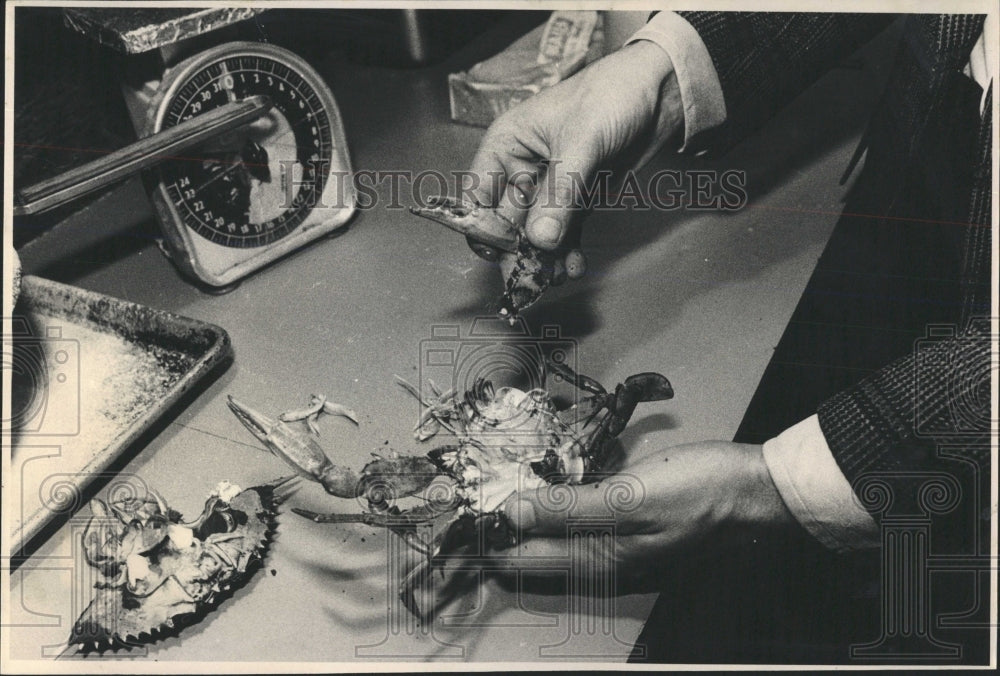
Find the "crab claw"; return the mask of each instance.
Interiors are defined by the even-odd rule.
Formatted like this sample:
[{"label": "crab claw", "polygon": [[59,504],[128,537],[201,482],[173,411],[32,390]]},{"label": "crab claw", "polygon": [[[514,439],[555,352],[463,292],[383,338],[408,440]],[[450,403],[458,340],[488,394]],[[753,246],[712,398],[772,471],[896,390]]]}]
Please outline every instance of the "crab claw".
[{"label": "crab claw", "polygon": [[227,404],[230,409],[236,416],[239,421],[261,442],[267,444],[269,443],[269,435],[272,429],[277,425],[279,421],[264,415],[247,406],[230,396],[229,395]]},{"label": "crab claw", "polygon": [[595,395],[604,395],[607,393],[604,387],[597,381],[587,376],[577,373],[564,363],[555,361],[550,358],[546,358],[545,364],[548,370],[546,373],[550,372],[567,382],[578,388]]},{"label": "crab claw", "polygon": [[517,253],[517,228],[515,224],[502,216],[494,209],[465,200],[442,196],[432,196],[427,199],[426,206],[410,207],[410,213],[436,222],[477,242],[511,253]]},{"label": "crab claw", "polygon": [[556,257],[552,252],[544,251],[531,246],[523,236],[523,223],[519,224],[507,218],[496,209],[466,200],[442,196],[428,198],[426,206],[410,207],[411,213],[435,221],[465,236],[474,249],[480,250],[477,244],[495,249],[494,253],[501,251],[517,256],[514,265],[507,276],[504,292],[499,302],[498,316],[514,325],[520,311],[535,303],[552,283],[555,275]]},{"label": "crab claw", "polygon": [[644,402],[666,400],[670,399],[675,395],[671,384],[665,376],[652,372],[645,372],[628,377],[624,384],[625,389],[636,396],[636,402]]},{"label": "crab claw", "polygon": [[229,407],[244,426],[260,441],[265,444],[270,452],[283,460],[299,473],[320,483],[328,493],[337,497],[352,498],[359,496],[362,486],[359,475],[352,470],[334,465],[319,445],[310,437],[294,432],[289,426],[277,419],[266,416],[254,410],[230,396],[227,403]]},{"label": "crab claw", "polygon": [[624,429],[631,417],[638,403],[671,399],[674,394],[671,384],[663,375],[651,372],[645,372],[628,377],[623,384],[619,385],[608,403],[609,414],[602,424],[606,434],[611,437],[617,437]]}]

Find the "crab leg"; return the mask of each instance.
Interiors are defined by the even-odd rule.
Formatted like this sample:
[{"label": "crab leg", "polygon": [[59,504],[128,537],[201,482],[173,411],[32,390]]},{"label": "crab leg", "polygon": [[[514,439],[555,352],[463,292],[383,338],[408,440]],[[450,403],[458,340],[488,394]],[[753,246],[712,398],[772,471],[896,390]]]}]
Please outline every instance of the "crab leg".
[{"label": "crab leg", "polygon": [[311,438],[295,432],[285,423],[261,414],[229,396],[228,406],[244,426],[275,455],[285,461],[299,473],[320,483],[328,494],[343,498],[354,498],[364,494],[361,476],[350,468],[342,467],[333,464],[319,445]]},{"label": "crab leg", "polygon": [[358,417],[354,410],[339,404],[334,403],[324,400],[322,410],[325,414],[345,417],[352,421],[355,425],[359,425]]},{"label": "crab leg", "polygon": [[325,395],[312,395],[310,405],[304,408],[282,413],[278,418],[283,422],[304,421],[314,434],[320,435],[316,423],[321,413],[338,416],[346,417],[356,425],[360,424],[357,415],[352,409],[337,403],[330,402]]},{"label": "crab leg", "polygon": [[430,615],[421,611],[417,602],[415,591],[422,577],[428,574],[431,567],[430,558],[426,558],[414,566],[402,579],[399,584],[399,598],[407,610],[415,617],[425,622]]},{"label": "crab leg", "polygon": [[442,393],[432,381],[428,380],[436,399],[427,397],[416,387],[399,376],[395,375],[396,383],[421,402],[424,409],[414,429],[414,434],[418,441],[424,441],[436,435],[440,428],[443,427],[453,434],[459,434],[447,419],[447,413],[451,408],[451,402],[454,398],[454,388]]},{"label": "crab leg", "polygon": [[615,437],[622,432],[630,419],[638,403],[671,399],[674,393],[671,385],[667,378],[657,373],[645,372],[628,377],[625,382],[617,387],[614,396],[608,403],[609,414],[602,423],[602,427],[608,435]]},{"label": "crab leg", "polygon": [[279,419],[283,422],[290,422],[308,419],[313,415],[317,415],[323,408],[326,402],[326,397],[319,395],[313,395],[310,406],[303,409],[290,411],[280,414]]},{"label": "crab leg", "polygon": [[578,388],[595,395],[602,396],[607,394],[606,389],[597,381],[587,376],[577,373],[566,364],[556,362],[551,359],[546,359],[545,364],[549,371]]},{"label": "crab leg", "polygon": [[528,243],[526,238],[520,238],[515,263],[506,281],[498,312],[499,316],[507,321],[513,326],[520,311],[535,303],[552,284],[555,276],[556,256],[552,253],[538,249]]},{"label": "crab leg", "polygon": [[393,499],[413,495],[427,487],[439,473],[433,462],[425,456],[402,456],[391,458],[377,457],[366,465],[360,474],[349,468],[333,464],[322,449],[312,437],[295,432],[285,423],[264,415],[229,397],[228,405],[244,426],[275,455],[283,459],[299,473],[320,483],[328,494],[343,498],[364,497],[373,505],[385,508]]},{"label": "crab leg", "polygon": [[470,516],[456,518],[441,532],[437,534],[429,545],[417,539],[412,531],[406,533],[403,538],[411,548],[424,555],[424,559],[413,567],[408,573],[401,578],[399,585],[399,598],[410,613],[423,621],[429,620],[430,612],[422,612],[417,601],[415,590],[419,587],[425,576],[431,574],[434,568],[438,568],[444,577],[443,563],[439,557],[447,551],[455,548],[455,541],[461,538],[460,534],[468,531]]},{"label": "crab leg", "polygon": [[452,501],[446,504],[429,503],[419,507],[403,511],[390,511],[370,513],[366,512],[351,514],[332,513],[322,514],[312,511],[293,507],[291,511],[317,523],[362,523],[366,525],[389,528],[400,527],[410,527],[431,521],[447,513],[455,511],[461,505],[461,499],[456,496]]},{"label": "crab leg", "polygon": [[[436,537],[434,542],[429,545],[418,538],[415,531],[417,525],[430,521],[446,513],[454,512],[461,503],[457,499],[446,507],[427,506],[403,512],[402,511],[375,513],[340,514],[333,513],[323,514],[298,508],[292,508],[292,512],[318,523],[362,523],[366,525],[386,528],[394,532],[412,549],[425,557],[424,567],[438,554],[443,534]],[[401,584],[401,595],[409,587],[405,579]]]}]

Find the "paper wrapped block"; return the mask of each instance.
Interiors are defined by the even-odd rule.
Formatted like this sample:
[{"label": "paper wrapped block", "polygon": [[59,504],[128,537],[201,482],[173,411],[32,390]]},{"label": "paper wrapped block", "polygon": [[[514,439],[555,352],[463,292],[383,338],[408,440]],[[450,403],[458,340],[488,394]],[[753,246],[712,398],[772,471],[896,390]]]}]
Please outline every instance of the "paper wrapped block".
[{"label": "paper wrapped block", "polygon": [[455,121],[478,126],[487,126],[498,116],[516,104],[572,75],[587,64],[603,55],[603,22],[601,14],[595,11],[554,11],[546,23],[533,30],[490,59],[477,64],[465,72],[449,74],[451,117]]}]

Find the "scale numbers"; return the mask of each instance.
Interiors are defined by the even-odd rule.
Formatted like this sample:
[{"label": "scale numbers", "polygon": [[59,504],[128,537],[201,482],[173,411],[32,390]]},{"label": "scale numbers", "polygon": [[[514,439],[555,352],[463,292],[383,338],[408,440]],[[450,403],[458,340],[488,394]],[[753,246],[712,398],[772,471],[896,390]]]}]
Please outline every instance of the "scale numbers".
[{"label": "scale numbers", "polygon": [[328,113],[314,85],[289,66],[266,55],[248,54],[221,58],[190,75],[167,104],[161,121],[164,129],[232,101],[255,95],[269,95],[275,104],[271,113],[247,128],[195,153],[164,164],[159,177],[182,222],[195,233],[212,242],[226,247],[249,248],[272,244],[295,230],[307,217],[315,204],[319,204],[327,181],[334,143]]}]

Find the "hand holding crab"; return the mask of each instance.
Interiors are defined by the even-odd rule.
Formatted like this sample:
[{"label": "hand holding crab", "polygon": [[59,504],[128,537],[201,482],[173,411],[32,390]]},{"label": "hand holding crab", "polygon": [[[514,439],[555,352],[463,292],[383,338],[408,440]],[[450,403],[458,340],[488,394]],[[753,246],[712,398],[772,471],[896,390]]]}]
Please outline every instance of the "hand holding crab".
[{"label": "hand holding crab", "polygon": [[[542,557],[566,556],[568,525],[586,523],[587,519],[613,517],[615,528],[614,549],[609,551],[605,540],[587,539],[591,549],[588,569],[595,572],[613,567],[618,578],[644,591],[657,589],[657,567],[672,556],[715,552],[745,543],[780,529],[791,528],[796,523],[772,481],[759,446],[718,441],[707,441],[651,450],[631,449],[620,472],[606,476],[598,484],[562,486],[557,500],[552,500],[545,489],[524,491],[506,501],[504,509],[521,538],[519,557],[497,552],[502,561],[514,566]],[[610,509],[621,501],[620,509]]]},{"label": "hand holding crab", "polygon": [[[495,546],[511,546],[518,540],[502,505],[517,492],[556,483],[581,484],[600,474],[608,458],[611,444],[623,430],[639,403],[669,399],[674,393],[668,380],[658,373],[641,373],[628,378],[610,393],[593,379],[575,373],[563,364],[549,363],[549,371],[587,393],[576,405],[560,411],[544,387],[525,392],[511,387],[496,389],[488,381],[478,380],[467,393],[442,392],[432,384],[428,395],[408,384],[401,383],[424,403],[425,411],[414,433],[422,441],[444,429],[454,434],[458,443],[433,449],[425,455],[377,457],[359,471],[334,465],[312,437],[297,431],[284,422],[264,415],[230,397],[229,406],[241,423],[270,450],[305,476],[319,482],[330,495],[365,500],[368,510],[358,514],[321,514],[293,509],[297,513],[319,523],[359,522],[391,529],[425,557],[424,562],[406,574],[401,582],[401,597],[414,614],[421,615],[413,596],[414,582],[438,563],[439,557],[482,536]],[[414,538],[417,525],[439,520],[446,521],[429,542]],[[398,500],[414,496],[427,498],[413,509],[400,509]],[[441,495],[429,489],[434,482],[444,482],[449,489]]]},{"label": "hand holding crab", "polygon": [[581,200],[580,188],[589,187],[598,169],[641,166],[683,126],[683,112],[673,64],[664,51],[651,42],[639,41],[599,60],[568,79],[542,91],[507,111],[490,126],[463,182],[461,199],[441,198],[413,211],[465,234],[475,253],[488,260],[498,261],[506,284],[499,313],[508,319],[537,300],[549,286],[584,274],[585,264],[580,248],[580,224],[576,222]]}]

